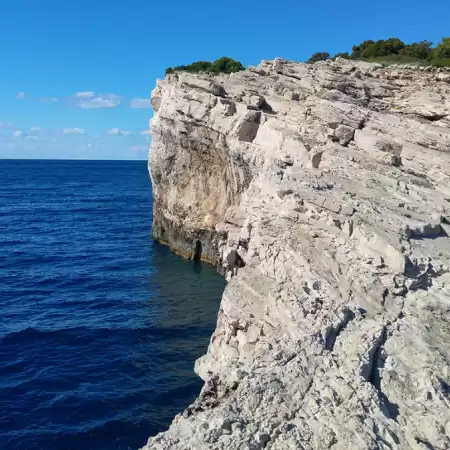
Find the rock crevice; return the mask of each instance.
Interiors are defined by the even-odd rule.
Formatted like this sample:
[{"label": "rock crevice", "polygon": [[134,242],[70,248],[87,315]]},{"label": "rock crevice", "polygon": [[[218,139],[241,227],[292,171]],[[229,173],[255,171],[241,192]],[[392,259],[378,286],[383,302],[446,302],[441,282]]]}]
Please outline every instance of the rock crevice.
[{"label": "rock crevice", "polygon": [[418,70],[343,60],[308,65],[277,59],[232,75],[175,73],[159,81],[151,97],[156,112],[151,124],[153,137],[149,163],[154,199],[153,235],[184,256],[213,263],[230,280],[223,295],[216,328],[206,354],[197,361],[195,370],[206,382],[198,400],[174,420],[169,430],[150,439],[145,449],[276,449],[450,449],[450,352],[450,124],[450,86],[447,72]]}]

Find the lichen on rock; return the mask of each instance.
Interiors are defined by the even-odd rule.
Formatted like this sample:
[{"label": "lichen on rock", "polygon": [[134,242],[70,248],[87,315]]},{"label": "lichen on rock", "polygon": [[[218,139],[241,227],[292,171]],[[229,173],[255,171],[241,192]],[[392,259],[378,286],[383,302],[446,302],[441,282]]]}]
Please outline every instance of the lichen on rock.
[{"label": "lichen on rock", "polygon": [[229,75],[174,73],[159,81],[151,97],[156,112],[151,124],[153,136],[149,164],[154,192],[154,236],[188,258],[207,260],[229,275],[227,256],[235,250],[245,263],[229,281],[222,298],[217,325],[206,355],[197,361],[195,370],[206,382],[196,402],[175,418],[169,430],[150,439],[145,449],[334,449],[450,449],[450,92],[448,72],[391,67],[339,59],[309,65],[280,60],[264,61],[257,67]]}]

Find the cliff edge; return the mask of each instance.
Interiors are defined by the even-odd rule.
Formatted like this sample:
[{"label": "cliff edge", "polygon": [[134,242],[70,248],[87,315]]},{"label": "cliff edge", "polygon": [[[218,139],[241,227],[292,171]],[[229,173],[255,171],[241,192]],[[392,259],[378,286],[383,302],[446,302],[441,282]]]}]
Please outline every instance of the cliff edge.
[{"label": "cliff edge", "polygon": [[[450,449],[450,71],[393,67],[343,60],[308,65],[277,59],[232,75],[174,73],[159,81],[151,97],[155,112],[151,125],[153,137],[149,163],[154,195],[154,235],[182,255],[214,263],[230,279],[221,302],[218,321],[206,355],[196,362],[196,371],[206,382],[197,401],[175,419],[167,431],[149,439],[146,450],[179,449],[343,449]],[[234,249],[245,263],[232,278],[227,256]]]}]

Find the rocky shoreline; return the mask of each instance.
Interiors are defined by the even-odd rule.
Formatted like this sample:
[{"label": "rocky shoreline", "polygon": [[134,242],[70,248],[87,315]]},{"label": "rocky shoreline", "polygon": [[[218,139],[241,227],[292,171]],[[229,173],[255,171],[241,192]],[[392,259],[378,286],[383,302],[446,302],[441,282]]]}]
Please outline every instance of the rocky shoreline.
[{"label": "rocky shoreline", "polygon": [[[153,236],[183,256],[213,263],[230,280],[223,295],[216,328],[206,355],[197,361],[195,371],[206,381],[198,400],[175,419],[168,431],[150,439],[145,449],[415,449],[444,449],[450,447],[450,194],[450,72],[440,69],[421,69],[404,66],[385,68],[380,65],[341,59],[309,65],[276,59],[231,75],[174,73],[159,81],[151,96],[155,114],[151,124],[153,137],[149,163],[154,199]],[[235,250],[246,263],[232,279],[226,257]]]}]

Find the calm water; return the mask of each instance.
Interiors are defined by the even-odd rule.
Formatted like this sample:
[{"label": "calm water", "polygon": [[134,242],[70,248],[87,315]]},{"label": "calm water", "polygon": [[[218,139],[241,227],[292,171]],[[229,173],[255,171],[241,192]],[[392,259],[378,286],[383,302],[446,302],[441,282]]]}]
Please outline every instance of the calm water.
[{"label": "calm water", "polygon": [[145,162],[4,161],[0,162],[0,449],[87,450],[137,449],[144,444],[149,436],[165,429],[173,417],[193,400],[201,387],[201,382],[192,371],[194,360],[205,351],[214,326],[224,281],[212,268],[182,260],[150,240],[151,211],[151,191]]}]

